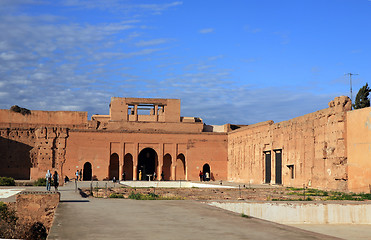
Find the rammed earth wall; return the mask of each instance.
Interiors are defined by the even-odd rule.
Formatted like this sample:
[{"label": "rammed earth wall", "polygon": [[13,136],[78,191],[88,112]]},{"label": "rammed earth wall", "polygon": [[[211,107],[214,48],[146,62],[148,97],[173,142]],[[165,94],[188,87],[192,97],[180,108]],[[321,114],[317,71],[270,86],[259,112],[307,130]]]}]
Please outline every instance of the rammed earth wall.
[{"label": "rammed earth wall", "polygon": [[[277,176],[276,167],[282,174],[281,180],[283,185],[287,186],[300,187],[306,186],[323,189],[327,189],[348,190],[348,183],[346,144],[346,111],[350,110],[351,106],[349,98],[345,97],[339,97],[329,103],[329,108],[312,113],[286,121],[277,123],[270,121],[248,126],[237,130],[228,134],[228,178],[234,181],[249,182],[258,184],[265,183],[269,183],[273,184],[277,183]],[[276,165],[277,154],[281,154],[282,162],[282,170]],[[269,175],[269,163],[271,173]],[[268,163],[266,161],[268,153]]]}]

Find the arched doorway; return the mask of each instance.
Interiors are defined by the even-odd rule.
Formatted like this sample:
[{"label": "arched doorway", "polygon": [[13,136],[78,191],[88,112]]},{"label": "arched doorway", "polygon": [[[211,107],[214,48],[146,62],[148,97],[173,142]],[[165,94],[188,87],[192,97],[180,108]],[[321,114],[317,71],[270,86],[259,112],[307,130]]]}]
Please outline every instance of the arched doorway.
[{"label": "arched doorway", "polygon": [[132,180],[133,178],[133,159],[132,155],[128,153],[124,157],[124,163],[123,170],[125,173],[125,179],[128,180]]},{"label": "arched doorway", "polygon": [[86,162],[83,167],[83,181],[91,181],[92,179],[92,166],[90,162]]},{"label": "arched doorway", "polygon": [[[139,153],[138,160],[138,167],[137,165],[138,173],[138,180],[148,180],[147,174],[149,174],[153,175],[157,168],[158,164],[158,157],[156,151],[151,148],[145,148]],[[140,179],[139,175],[140,177],[139,171],[141,171],[141,174],[142,178]]]},{"label": "arched doorway", "polygon": [[[209,181],[211,176],[210,168],[209,164],[204,164],[203,167],[203,173],[204,179],[205,181]],[[208,178],[206,178],[207,176],[206,172],[207,174],[208,172]]]},{"label": "arched doorway", "polygon": [[185,172],[186,168],[185,167],[185,156],[183,154],[179,154],[177,157],[176,164],[176,180],[185,180]]},{"label": "arched doorway", "polygon": [[109,178],[110,180],[113,179],[114,176],[117,181],[119,178],[119,157],[117,153],[113,153],[110,158],[109,171]]},{"label": "arched doorway", "polygon": [[164,179],[162,180],[170,180],[171,174],[171,167],[172,161],[171,156],[170,154],[166,154],[163,159],[163,164],[162,171],[164,175]]}]

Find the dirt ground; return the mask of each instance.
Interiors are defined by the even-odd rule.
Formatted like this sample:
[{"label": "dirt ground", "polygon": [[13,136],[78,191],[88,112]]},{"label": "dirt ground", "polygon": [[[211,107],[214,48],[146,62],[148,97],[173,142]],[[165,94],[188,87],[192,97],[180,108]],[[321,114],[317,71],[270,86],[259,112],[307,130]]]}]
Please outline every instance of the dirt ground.
[{"label": "dirt ground", "polygon": [[133,193],[136,194],[140,193],[146,195],[151,194],[155,194],[161,198],[172,199],[199,200],[241,200],[268,201],[318,201],[339,200],[362,201],[371,201],[371,194],[358,194],[337,192],[306,188],[306,189],[301,188],[279,187],[242,187],[243,185],[239,188],[199,188],[195,187],[189,188],[145,188],[123,187],[93,188],[92,194],[90,188],[86,188],[81,191],[87,196],[92,196],[102,198],[107,198],[113,195],[118,194],[122,198],[129,198],[129,195]]},{"label": "dirt ground", "polygon": [[[93,189],[93,197],[101,197],[105,198],[110,196],[113,193],[122,194],[125,199],[133,192],[136,193],[148,194],[153,193],[160,196],[170,198],[177,198],[191,200],[237,200],[241,199],[248,200],[258,200],[262,201],[279,200],[296,200],[303,199],[303,196],[289,194],[293,191],[283,188],[253,188],[229,189],[207,188],[141,188],[119,187],[114,188],[107,188]],[[87,195],[91,195],[90,189],[83,189],[83,192]]]}]

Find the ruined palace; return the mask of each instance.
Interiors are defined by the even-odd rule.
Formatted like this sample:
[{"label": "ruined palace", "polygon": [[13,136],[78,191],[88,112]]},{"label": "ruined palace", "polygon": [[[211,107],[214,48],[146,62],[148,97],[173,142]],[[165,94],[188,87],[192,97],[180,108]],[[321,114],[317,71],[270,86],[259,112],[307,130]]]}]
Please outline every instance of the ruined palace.
[{"label": "ruined palace", "polygon": [[371,107],[352,111],[349,97],[341,96],[331,101],[328,108],[289,120],[277,123],[270,121],[248,125],[235,125],[227,124],[219,126],[206,125],[201,118],[180,116],[180,99],[121,98],[117,97],[110,98],[109,115],[93,115],[89,121],[87,112],[57,111],[38,111],[34,110],[22,112],[11,110],[0,110],[0,176],[9,176],[18,179],[36,179],[44,176],[47,170],[58,171],[62,177],[74,178],[76,170],[82,170],[84,180],[96,180],[121,179],[124,172],[126,180],[150,180],[156,175],[157,179],[170,180],[198,180],[200,171],[208,173],[211,181],[225,180],[253,184],[278,184],[286,186],[301,187],[306,186],[320,189],[359,192],[369,192],[371,188]]}]

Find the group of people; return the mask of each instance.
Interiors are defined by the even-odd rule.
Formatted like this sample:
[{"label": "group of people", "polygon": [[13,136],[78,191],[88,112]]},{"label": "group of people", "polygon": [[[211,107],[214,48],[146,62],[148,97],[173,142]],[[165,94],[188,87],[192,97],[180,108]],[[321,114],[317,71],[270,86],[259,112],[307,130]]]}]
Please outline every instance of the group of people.
[{"label": "group of people", "polygon": [[[139,170],[138,176],[138,180],[143,180],[143,177],[142,170]],[[155,171],[152,176],[152,180],[154,181],[157,180],[157,175]],[[163,181],[164,179],[164,172],[161,173],[161,179],[159,180]],[[125,182],[125,171],[123,174],[123,179]],[[151,177],[150,175],[149,177]]]},{"label": "group of people", "polygon": [[199,173],[200,180],[201,182],[204,181],[210,181],[210,173],[208,172],[203,173],[201,170]]},{"label": "group of people", "polygon": [[[56,191],[58,190],[59,182],[59,176],[56,170],[52,175],[49,169],[46,174],[46,185],[47,191],[50,191],[52,181],[55,188],[55,192]],[[208,172],[203,173],[201,170],[199,173],[200,181],[210,181],[210,173]],[[77,170],[76,173],[76,181],[82,181],[82,170]],[[143,180],[142,177],[142,172],[143,171],[139,170],[139,174],[138,178],[139,180]],[[126,175],[125,170],[122,175],[122,180],[125,181],[126,179]],[[164,172],[161,173],[161,179],[159,180],[163,181],[164,179]],[[156,172],[155,173],[154,171],[152,180],[156,180]],[[66,181],[70,180],[68,178],[66,175],[67,180],[66,178],[65,181]],[[116,180],[114,177],[114,181]]]},{"label": "group of people", "polygon": [[56,192],[57,190],[58,192],[59,180],[59,176],[56,170],[53,175],[50,171],[51,170],[47,170],[46,177],[46,187],[47,191],[50,191],[51,189],[51,185],[53,180],[53,184]]}]

